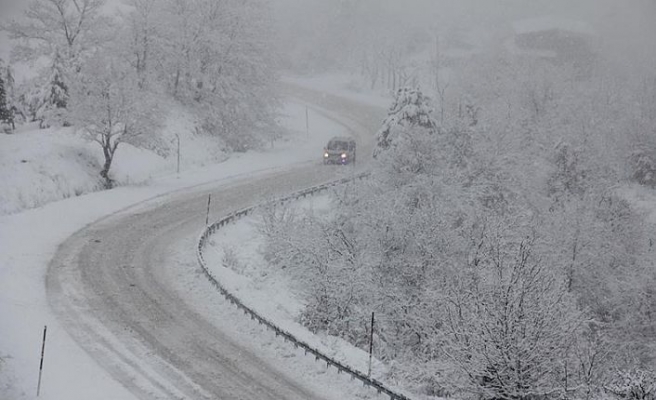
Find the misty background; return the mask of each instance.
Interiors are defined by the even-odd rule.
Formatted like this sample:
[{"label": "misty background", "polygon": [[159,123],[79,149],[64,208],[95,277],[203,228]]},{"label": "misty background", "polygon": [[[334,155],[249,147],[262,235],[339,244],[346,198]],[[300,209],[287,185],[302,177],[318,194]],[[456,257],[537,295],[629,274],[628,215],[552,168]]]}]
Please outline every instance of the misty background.
[{"label": "misty background", "polygon": [[[408,52],[425,50],[439,37],[440,44],[446,48],[472,47],[481,52],[497,52],[504,40],[513,34],[512,23],[521,19],[545,16],[553,16],[586,22],[592,26],[598,39],[599,49],[605,57],[630,69],[647,70],[656,65],[656,2],[652,0],[629,0],[625,1],[603,0],[537,0],[533,1],[509,0],[488,1],[482,0],[411,0],[405,1],[383,0],[338,0],[332,1],[310,0],[276,0],[272,2],[277,27],[281,61],[286,68],[308,72],[312,69],[321,71],[337,67],[346,69],[353,63],[354,53],[382,43],[403,45]],[[19,17],[28,2],[21,0],[1,0],[0,5],[1,21]],[[11,45],[5,31],[0,33],[0,57],[8,61]],[[106,12],[111,13],[122,6],[118,0],[112,0],[105,7]]]},{"label": "misty background", "polygon": [[299,62],[315,69],[349,66],[358,52],[374,46],[400,46],[409,53],[421,51],[434,44],[435,38],[439,37],[440,45],[446,49],[465,48],[487,53],[498,52],[504,40],[513,34],[512,23],[523,19],[547,16],[582,21],[593,27],[601,54],[630,68],[647,69],[654,65],[656,50],[655,2],[648,0],[613,1],[609,0],[547,1],[515,1],[511,0],[489,1],[474,0],[452,1],[428,0],[394,1],[322,1],[278,0],[275,8],[286,65],[297,68]]}]

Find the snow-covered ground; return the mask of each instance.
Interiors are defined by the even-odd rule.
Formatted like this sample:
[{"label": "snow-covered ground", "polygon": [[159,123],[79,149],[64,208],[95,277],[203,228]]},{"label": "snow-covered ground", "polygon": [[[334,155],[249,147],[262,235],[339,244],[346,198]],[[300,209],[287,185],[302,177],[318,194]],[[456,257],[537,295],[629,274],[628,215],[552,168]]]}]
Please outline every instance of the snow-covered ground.
[{"label": "snow-covered ground", "polygon": [[[49,309],[44,290],[44,278],[48,263],[62,241],[87,224],[132,205],[157,196],[195,186],[228,182],[236,177],[254,175],[259,172],[311,162],[319,162],[321,149],[330,136],[345,134],[345,129],[310,109],[312,127],[309,137],[305,131],[305,106],[289,102],[285,109],[287,116],[282,123],[294,134],[289,140],[265,151],[237,155],[222,163],[206,167],[185,165],[180,174],[171,173],[171,161],[166,162],[169,175],[151,175],[138,186],[126,186],[107,191],[96,192],[46,204],[36,208],[0,217],[0,319],[2,326],[0,333],[0,391],[2,400],[35,398],[43,327],[48,325],[48,339],[45,355],[41,399],[75,399],[104,398],[120,400],[134,397],[114,381],[85,353],[71,339]],[[70,164],[81,142],[64,137],[64,133],[56,133],[46,141],[40,141],[37,133],[18,133],[13,136],[2,136],[2,163],[0,167],[1,192],[24,193],[23,197],[11,195],[3,197],[3,210],[14,210],[39,204],[30,197],[38,196],[44,170],[59,171],[51,175],[80,176],[79,181],[84,182],[84,172],[71,170]],[[126,158],[117,162],[117,171],[167,171],[154,161],[140,168],[130,164],[128,153]],[[187,146],[185,156],[191,159],[194,155]],[[133,157],[135,163],[143,157]]]},{"label": "snow-covered ground", "polygon": [[[90,142],[74,132],[72,128],[60,128],[38,129],[37,123],[19,127],[14,133],[0,136],[0,215],[9,214],[36,207],[61,199],[101,190],[102,184],[99,174],[103,160],[101,148],[97,143]],[[110,173],[118,185],[147,185],[151,180],[175,173],[177,166],[176,149],[178,136],[181,143],[180,171],[212,164],[225,160],[228,156],[218,148],[215,139],[194,133],[194,120],[179,107],[172,106],[159,134],[158,152],[138,148],[127,143],[122,143],[117,150]],[[288,109],[286,113],[301,112],[297,109]]]}]

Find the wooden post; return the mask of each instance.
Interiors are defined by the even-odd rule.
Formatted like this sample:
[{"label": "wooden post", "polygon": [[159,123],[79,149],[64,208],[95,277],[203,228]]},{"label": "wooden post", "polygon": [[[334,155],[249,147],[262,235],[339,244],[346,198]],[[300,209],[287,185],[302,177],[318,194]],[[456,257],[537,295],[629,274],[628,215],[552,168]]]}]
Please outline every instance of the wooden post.
[{"label": "wooden post", "polygon": [[177,164],[176,173],[179,174],[180,170],[180,138],[178,134],[175,134],[175,135],[177,139]]},{"label": "wooden post", "polygon": [[373,345],[373,339],[374,319],[374,312],[372,312],[371,319],[370,341],[369,351],[369,355],[368,372],[367,377],[369,378],[371,374],[372,355]]},{"label": "wooden post", "polygon": [[209,224],[209,216],[210,210],[211,198],[211,194],[209,194],[208,197],[207,209],[206,220],[206,226],[210,225]]},{"label": "wooden post", "polygon": [[39,396],[40,392],[41,381],[42,375],[43,364],[45,348],[46,338],[47,329],[47,325],[44,327],[42,343],[41,356],[40,363],[38,380],[37,393],[37,397]]}]

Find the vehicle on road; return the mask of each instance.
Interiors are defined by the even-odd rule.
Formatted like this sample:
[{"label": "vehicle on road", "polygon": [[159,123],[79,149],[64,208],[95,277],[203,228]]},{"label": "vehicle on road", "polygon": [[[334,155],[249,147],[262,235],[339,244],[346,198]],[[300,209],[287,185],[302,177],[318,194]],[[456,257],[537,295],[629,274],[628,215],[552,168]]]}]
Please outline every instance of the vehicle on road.
[{"label": "vehicle on road", "polygon": [[324,164],[339,164],[343,165],[356,162],[356,143],[354,139],[349,137],[341,137],[337,136],[330,139],[323,152],[323,160]]}]

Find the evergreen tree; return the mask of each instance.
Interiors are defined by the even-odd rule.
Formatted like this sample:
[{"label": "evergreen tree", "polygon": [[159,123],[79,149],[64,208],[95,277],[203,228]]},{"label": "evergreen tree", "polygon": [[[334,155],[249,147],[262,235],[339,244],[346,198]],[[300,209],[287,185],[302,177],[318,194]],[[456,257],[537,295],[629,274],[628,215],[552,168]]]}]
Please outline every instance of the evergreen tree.
[{"label": "evergreen tree", "polygon": [[44,84],[38,92],[35,101],[36,105],[35,110],[35,118],[40,121],[41,127],[47,127],[55,123],[62,123],[66,126],[65,115],[69,99],[69,92],[67,84],[65,82],[64,65],[64,61],[60,54],[56,53],[50,68],[48,77]]},{"label": "evergreen tree", "polygon": [[398,90],[394,101],[388,112],[388,117],[384,120],[383,124],[376,137],[376,146],[374,149],[374,158],[376,158],[384,151],[390,148],[392,144],[402,131],[414,128],[423,128],[430,133],[434,133],[437,129],[437,125],[431,114],[430,99],[424,95],[419,89],[413,89],[405,87]]},{"label": "evergreen tree", "polygon": [[7,98],[7,102],[9,106],[13,105],[15,94],[15,80],[12,68],[8,65],[5,69],[5,87]]},{"label": "evergreen tree", "polygon": [[11,112],[8,106],[4,80],[0,75],[0,121],[9,122],[11,121]]},{"label": "evergreen tree", "polygon": [[5,69],[5,87],[6,101],[9,118],[8,122],[10,123],[13,129],[15,129],[15,125],[14,122],[18,115],[23,115],[19,110],[18,102],[16,96],[15,84],[15,80],[12,68],[8,65]]}]

